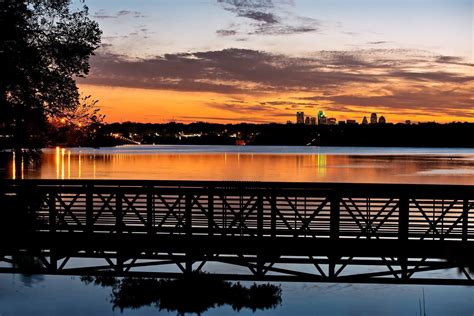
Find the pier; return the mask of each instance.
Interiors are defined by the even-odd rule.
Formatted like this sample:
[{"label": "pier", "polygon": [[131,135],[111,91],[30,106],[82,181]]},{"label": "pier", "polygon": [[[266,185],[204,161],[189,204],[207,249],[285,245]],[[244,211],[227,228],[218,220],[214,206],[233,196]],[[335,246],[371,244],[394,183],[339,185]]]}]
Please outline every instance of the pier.
[{"label": "pier", "polygon": [[[227,266],[225,272],[212,272],[212,276],[228,280],[411,284],[474,285],[474,186],[328,183],[181,181],[92,180],[0,180],[0,238],[0,273],[28,273],[33,274],[158,277],[172,278],[199,271],[208,271],[208,267]],[[34,258],[38,263],[25,268],[22,264],[26,258]]]}]

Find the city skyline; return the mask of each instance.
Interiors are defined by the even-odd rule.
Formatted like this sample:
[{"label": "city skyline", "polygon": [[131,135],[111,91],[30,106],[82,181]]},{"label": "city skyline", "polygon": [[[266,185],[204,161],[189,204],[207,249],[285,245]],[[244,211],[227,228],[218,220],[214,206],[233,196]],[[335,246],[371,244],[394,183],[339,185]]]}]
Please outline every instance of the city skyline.
[{"label": "city skyline", "polygon": [[122,1],[118,4],[107,0],[87,1],[92,17],[98,21],[104,33],[102,46],[91,60],[91,73],[87,78],[78,80],[82,94],[98,99],[107,122],[122,121],[155,122],[177,121],[186,123],[204,121],[226,123],[249,122],[255,123],[284,122],[292,120],[296,111],[315,112],[320,109],[342,120],[355,119],[359,121],[367,113],[377,112],[391,122],[404,122],[408,116],[413,121],[433,121],[440,122],[463,121],[474,122],[474,76],[472,0],[444,1],[358,1],[222,0],[196,2],[174,1]]}]

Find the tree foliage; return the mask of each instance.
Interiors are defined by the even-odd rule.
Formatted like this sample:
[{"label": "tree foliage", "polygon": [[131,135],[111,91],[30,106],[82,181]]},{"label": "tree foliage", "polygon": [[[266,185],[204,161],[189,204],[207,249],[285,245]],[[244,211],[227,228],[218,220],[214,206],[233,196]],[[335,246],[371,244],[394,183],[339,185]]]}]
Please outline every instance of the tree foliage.
[{"label": "tree foliage", "polygon": [[[41,145],[43,132],[49,120],[78,112],[84,118],[85,113],[82,109],[90,109],[90,103],[85,105],[81,100],[75,78],[85,76],[89,71],[89,59],[100,42],[101,32],[97,23],[89,18],[88,9],[84,1],[74,2],[70,0],[0,0],[0,72],[0,128],[12,135],[14,148],[36,147]],[[94,110],[92,114],[95,119],[99,118]]]}]

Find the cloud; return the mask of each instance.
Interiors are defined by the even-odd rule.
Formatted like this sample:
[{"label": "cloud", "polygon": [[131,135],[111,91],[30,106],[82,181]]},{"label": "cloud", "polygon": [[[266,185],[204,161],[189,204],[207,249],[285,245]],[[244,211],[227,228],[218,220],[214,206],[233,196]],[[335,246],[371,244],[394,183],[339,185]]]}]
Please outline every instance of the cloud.
[{"label": "cloud", "polygon": [[122,10],[119,11],[115,13],[110,13],[103,9],[100,10],[93,14],[93,18],[98,19],[117,19],[123,17],[143,18],[147,16],[138,11]]},{"label": "cloud", "polygon": [[292,91],[296,89],[302,91],[311,91],[349,84],[383,83],[393,79],[422,84],[429,83],[467,83],[474,80],[474,76],[464,73],[457,73],[432,67],[426,68],[426,64],[436,64],[438,58],[419,57],[395,60],[390,57],[393,51],[382,54],[383,50],[371,51],[321,51],[306,57],[293,57],[246,49],[223,49],[225,50],[169,54],[146,59],[128,59],[124,56],[104,52],[100,53],[91,60],[91,74],[88,80],[97,84],[118,85],[156,89],[170,89],[196,91],[228,92],[259,93],[274,91]]},{"label": "cloud", "polygon": [[219,29],[221,30],[217,30],[216,33],[221,36],[232,36],[237,35],[237,31],[235,30],[229,29],[225,30],[227,29]]},{"label": "cloud", "polygon": [[250,22],[242,24],[232,23],[228,28],[217,30],[216,33],[221,36],[231,36],[244,34],[249,35],[261,34],[264,35],[283,35],[312,32],[319,30],[319,21],[312,18],[299,16],[292,13],[288,8],[294,6],[293,1],[275,0],[217,0],[224,10],[234,13],[238,18],[246,18]]},{"label": "cloud", "polygon": [[[446,58],[416,51],[398,50],[320,51],[304,57],[296,57],[253,50],[232,48],[222,50],[167,54],[151,58],[133,59],[103,51],[91,59],[91,73],[87,79],[78,79],[83,83],[99,85],[129,87],[133,88],[198,92],[210,92],[233,96],[239,95],[258,98],[262,101],[247,102],[245,98],[231,98],[221,103],[210,101],[208,106],[243,115],[257,113],[261,115],[288,115],[288,111],[308,107],[323,106],[327,111],[360,112],[363,107],[377,107],[387,110],[415,110],[436,113],[460,113],[464,111],[466,116],[472,116],[474,78],[470,66],[463,66],[464,59]],[[272,99],[275,94],[288,96],[282,100]],[[454,61],[456,65],[445,65]]]},{"label": "cloud", "polygon": [[372,45],[379,45],[384,44],[391,43],[391,41],[371,41],[367,42],[367,44]]}]

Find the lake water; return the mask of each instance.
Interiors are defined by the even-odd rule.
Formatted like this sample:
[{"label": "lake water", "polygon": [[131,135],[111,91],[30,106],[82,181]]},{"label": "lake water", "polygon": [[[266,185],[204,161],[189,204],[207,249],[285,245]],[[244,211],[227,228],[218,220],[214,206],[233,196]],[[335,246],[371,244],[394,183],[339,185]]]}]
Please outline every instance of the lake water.
[{"label": "lake water", "polygon": [[[426,183],[445,184],[474,184],[474,149],[368,148],[318,147],[188,146],[125,146],[116,148],[98,149],[78,148],[66,149],[58,148],[44,150],[39,163],[34,166],[23,163],[20,167],[12,164],[13,154],[3,153],[0,166],[0,174],[5,178],[84,179],[146,179],[213,180],[286,181],[323,182]],[[430,286],[282,283],[282,305],[273,310],[253,312],[247,309],[237,312],[226,306],[210,310],[205,315],[417,315],[419,300],[425,291],[427,315],[474,315],[474,288],[455,286]],[[0,315],[121,315],[120,310],[113,310],[110,301],[111,289],[86,285],[77,278],[60,276],[41,276],[30,278],[18,275],[0,275]],[[151,307],[134,310],[124,310],[122,315],[176,315]]]},{"label": "lake water", "polygon": [[66,149],[44,149],[39,166],[33,167],[24,166],[19,170],[15,170],[11,154],[6,159],[1,172],[8,178],[18,177],[52,179],[139,179],[192,180],[235,180],[258,181],[321,182],[345,182],[474,184],[474,149],[366,148],[334,147],[325,147],[225,146],[124,146],[115,148],[99,149],[78,148]]}]

